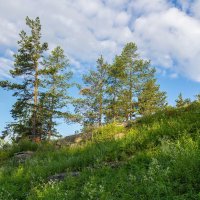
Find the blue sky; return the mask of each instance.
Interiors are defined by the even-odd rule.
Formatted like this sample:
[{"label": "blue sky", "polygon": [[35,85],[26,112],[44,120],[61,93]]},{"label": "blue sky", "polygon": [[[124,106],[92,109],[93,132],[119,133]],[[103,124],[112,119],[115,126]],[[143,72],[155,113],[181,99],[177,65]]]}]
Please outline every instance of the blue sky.
[{"label": "blue sky", "polygon": [[[15,53],[17,48],[18,34],[22,29],[26,29],[24,17],[29,16],[33,18],[39,15],[42,25],[43,40],[49,42],[49,51],[57,45],[61,45],[64,49],[66,54],[70,60],[71,67],[75,75],[74,79],[80,82],[80,77],[90,69],[94,67],[96,59],[102,54],[108,62],[112,62],[113,57],[121,51],[124,45],[128,42],[136,42],[141,56],[146,59],[150,59],[157,70],[158,83],[161,85],[161,89],[167,92],[169,104],[174,105],[174,102],[180,92],[182,92],[184,97],[194,99],[194,95],[200,92],[200,11],[200,0],[150,0],[63,0],[56,1],[54,0],[8,0],[6,1],[0,0],[0,80],[10,79],[8,71],[13,67],[13,53]],[[11,93],[0,89],[0,134],[7,121],[12,120],[9,112],[14,101]],[[72,134],[76,130],[80,128],[78,124],[68,125],[63,123],[59,125],[59,131],[64,135]],[[71,94],[77,96],[77,91],[71,89]]]}]

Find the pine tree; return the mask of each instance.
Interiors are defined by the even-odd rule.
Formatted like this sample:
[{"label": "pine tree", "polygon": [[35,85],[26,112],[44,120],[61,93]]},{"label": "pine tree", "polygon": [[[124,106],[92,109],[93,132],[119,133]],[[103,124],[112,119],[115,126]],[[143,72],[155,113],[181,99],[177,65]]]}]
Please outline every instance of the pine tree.
[{"label": "pine tree", "polygon": [[176,107],[179,108],[184,106],[184,100],[182,96],[182,94],[181,92],[178,96],[178,99],[176,101]]},{"label": "pine tree", "polygon": [[81,93],[82,97],[76,99],[73,104],[75,108],[75,112],[77,116],[78,122],[83,126],[82,131],[86,132],[93,128],[97,123],[97,111],[96,107],[94,103],[93,95],[91,95],[90,88],[83,88],[80,91],[80,95]]},{"label": "pine tree", "polygon": [[150,108],[151,104],[151,110],[146,112],[154,112],[154,110],[162,105],[164,106],[164,102],[166,98],[165,93],[159,92],[159,87],[155,83],[155,69],[150,66],[150,62],[140,59],[137,53],[137,46],[133,43],[128,43],[123,49],[121,54],[115,57],[114,63],[110,66],[109,71],[108,83],[107,92],[108,96],[107,113],[107,117],[108,121],[113,119],[119,121],[125,121],[132,120],[134,116],[136,116],[138,112],[144,113],[143,109],[146,108],[143,104],[146,101],[144,99],[146,95],[144,87],[152,90],[151,101],[153,97],[159,102],[153,102],[145,105]]},{"label": "pine tree", "polygon": [[99,57],[97,61],[97,65],[96,70],[91,70],[88,74],[83,76],[83,81],[86,87],[81,89],[81,93],[84,97],[83,101],[79,100],[79,104],[80,105],[76,106],[78,111],[79,109],[79,113],[82,113],[83,116],[84,126],[91,126],[97,124],[101,127],[103,120],[103,116],[105,112],[104,108],[105,94],[105,87],[107,76],[107,65],[104,61],[103,57],[101,56]]},{"label": "pine tree", "polygon": [[119,121],[123,121],[123,113],[124,109],[122,108],[126,99],[122,98],[124,97],[123,94],[124,89],[123,86],[123,81],[125,77],[124,68],[121,57],[119,56],[115,56],[115,58],[113,64],[109,65],[108,68],[108,77],[106,83],[106,101],[105,99],[106,105],[106,122]]},{"label": "pine tree", "polygon": [[43,77],[42,81],[42,85],[45,89],[41,95],[40,101],[41,113],[41,119],[43,122],[42,124],[44,132],[48,134],[49,140],[51,136],[56,136],[58,133],[56,129],[57,124],[56,119],[65,119],[66,123],[72,121],[74,116],[67,110],[66,110],[69,105],[72,101],[72,97],[69,96],[68,89],[73,86],[73,83],[70,83],[70,79],[72,78],[72,72],[70,68],[68,60],[64,54],[64,50],[60,47],[56,47],[51,53],[48,58],[43,61],[44,68],[41,72]]},{"label": "pine tree", "polygon": [[137,48],[136,44],[131,42],[132,43],[127,43],[121,53],[120,57],[124,72],[123,80],[123,89],[124,87],[123,96],[124,101],[125,99],[124,105],[126,109],[125,112],[124,111],[126,121],[129,120],[131,120],[134,115],[136,108],[136,104],[134,101],[134,100],[136,97],[136,89],[138,81],[138,77],[137,62],[138,59]]},{"label": "pine tree", "polygon": [[200,94],[196,94],[198,95],[195,95],[196,99],[196,102],[200,102]]},{"label": "pine tree", "polygon": [[181,92],[178,96],[178,99],[176,101],[176,106],[177,108],[181,108],[187,106],[191,103],[191,100],[189,98],[185,99],[183,97]]},{"label": "pine tree", "polygon": [[143,87],[138,97],[138,102],[139,114],[143,115],[143,116],[152,114],[159,110],[160,110],[166,107],[167,106],[166,99],[166,93],[160,91],[159,85],[156,84],[156,80],[153,76],[152,79],[150,79],[144,83]]},{"label": "pine tree", "polygon": [[17,83],[13,83],[6,81],[2,81],[1,86],[6,89],[15,91],[13,96],[17,97],[17,100],[13,107],[11,111],[12,116],[15,120],[15,123],[9,124],[5,133],[9,133],[9,130],[19,135],[30,135],[30,132],[35,139],[39,134],[37,129],[38,117],[38,91],[40,82],[39,77],[40,65],[40,61],[43,57],[43,53],[47,50],[48,46],[47,43],[41,43],[41,28],[40,19],[37,17],[34,21],[28,17],[26,19],[26,24],[31,30],[30,36],[24,31],[20,31],[20,36],[18,53],[14,54],[14,69],[10,71],[10,73]]}]

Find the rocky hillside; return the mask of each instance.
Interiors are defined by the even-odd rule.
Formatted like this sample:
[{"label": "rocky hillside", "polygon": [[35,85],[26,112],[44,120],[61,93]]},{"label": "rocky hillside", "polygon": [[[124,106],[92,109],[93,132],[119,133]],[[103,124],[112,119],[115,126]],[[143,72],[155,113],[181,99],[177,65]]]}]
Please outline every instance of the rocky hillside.
[{"label": "rocky hillside", "polygon": [[191,106],[180,109],[169,109],[151,116],[139,119],[135,122],[126,127],[115,124],[110,124],[96,130],[92,133],[85,135],[72,136],[58,142],[37,144],[24,141],[18,144],[7,146],[0,150],[0,199],[4,200],[25,199],[31,200],[36,199],[57,200],[91,200],[112,200],[167,199],[200,199],[200,124],[200,105],[194,102]]}]

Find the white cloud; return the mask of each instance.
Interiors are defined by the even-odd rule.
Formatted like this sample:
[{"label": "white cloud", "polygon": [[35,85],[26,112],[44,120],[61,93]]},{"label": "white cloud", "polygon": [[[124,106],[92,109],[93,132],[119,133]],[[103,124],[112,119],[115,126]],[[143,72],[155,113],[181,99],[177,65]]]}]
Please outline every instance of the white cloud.
[{"label": "white cloud", "polygon": [[[8,0],[6,1],[0,0],[0,43],[1,69],[0,74],[4,74],[9,70],[4,70],[11,64],[8,60],[12,52],[8,53],[8,49],[15,49],[17,45],[18,34],[21,29],[26,28],[24,20],[27,15],[34,18],[38,15],[41,19],[43,36],[43,40],[49,42],[50,49],[57,45],[61,45],[70,59],[75,71],[81,72],[86,70],[85,65],[83,70],[81,63],[87,63],[89,67],[93,65],[100,54],[104,55],[108,61],[111,61],[115,54],[119,53],[122,47],[126,42],[135,41],[138,45],[139,49],[143,56],[152,60],[153,64],[163,67],[164,70],[169,69],[171,74],[180,74],[196,81],[200,81],[200,60],[199,56],[200,52],[200,25],[199,16],[200,1],[197,0],[189,4],[188,1],[177,0],[182,9],[174,8],[172,1],[162,0],[152,0],[150,4],[148,0],[79,0],[75,1],[71,0],[59,0],[59,2],[54,0],[20,0],[16,1]],[[190,9],[191,16],[185,13]]]},{"label": "white cloud", "polygon": [[115,23],[118,27],[118,25],[121,26],[127,25],[130,19],[130,16],[124,11],[122,12],[121,12],[118,14],[117,15],[115,19]]},{"label": "white cloud", "polygon": [[200,42],[199,38],[200,34],[200,22],[186,15],[186,14],[175,8],[171,8],[161,13],[153,13],[147,16],[141,17],[135,21],[135,32],[137,40],[140,45],[139,46],[143,49],[146,56],[152,59],[153,63],[164,67],[172,69],[176,72],[188,77],[196,81],[200,81],[200,61],[199,57],[200,49]]},{"label": "white cloud", "polygon": [[0,57],[0,75],[5,78],[10,78],[9,71],[11,68],[12,70],[13,62],[13,61],[9,59],[2,57]]},{"label": "white cloud", "polygon": [[12,41],[16,40],[17,38],[17,33],[18,35],[17,31],[16,26],[15,24],[11,22],[6,19],[0,17],[0,44],[3,45],[12,45]]},{"label": "white cloud", "polygon": [[191,2],[193,1],[187,0],[177,0],[177,2],[180,6],[183,11],[185,12],[189,11],[190,8],[192,3]]},{"label": "white cloud", "polygon": [[173,73],[169,76],[174,79],[178,77],[178,74],[177,73]]},{"label": "white cloud", "polygon": [[127,8],[127,6],[130,1],[131,0],[103,0],[103,1],[107,6],[112,7],[116,9],[121,10],[125,8]]},{"label": "white cloud", "polygon": [[200,19],[200,11],[199,13],[200,9],[200,0],[195,0],[193,4],[191,4],[191,12],[193,15],[195,17],[199,19]]},{"label": "white cloud", "polygon": [[11,59],[13,58],[14,53],[15,52],[10,49],[6,49],[5,54],[5,56]]},{"label": "white cloud", "polygon": [[163,0],[152,0],[151,2],[148,0],[133,0],[135,1],[131,1],[129,8],[132,12],[133,16],[136,15],[136,16],[141,15],[146,15],[150,13],[160,12],[163,11],[167,10],[170,6],[170,5],[167,1]]}]

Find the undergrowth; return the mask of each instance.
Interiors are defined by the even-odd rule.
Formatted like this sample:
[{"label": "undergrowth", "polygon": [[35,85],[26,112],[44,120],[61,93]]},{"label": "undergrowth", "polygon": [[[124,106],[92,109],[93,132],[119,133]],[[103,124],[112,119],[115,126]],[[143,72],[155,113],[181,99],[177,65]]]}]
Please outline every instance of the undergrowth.
[{"label": "undergrowth", "polygon": [[[71,200],[95,200],[99,199],[104,200],[135,200],[149,199],[157,200],[162,199],[171,200],[200,199],[200,132],[200,105],[194,102],[191,106],[180,109],[171,108],[153,115],[145,117],[139,119],[127,128],[114,124],[110,124],[96,130],[91,141],[72,147],[63,147],[57,150],[53,143],[49,143],[35,144],[28,141],[23,141],[18,144],[8,145],[0,150],[0,199],[5,200],[20,200],[24,199],[33,200],[37,199],[56,200]],[[23,163],[16,162],[13,156],[16,152],[30,150],[35,152],[32,158],[27,160]],[[63,172],[68,174],[64,181],[58,182],[49,181],[48,176]],[[113,137],[119,133],[123,133],[124,137],[120,139]],[[69,172],[76,172],[80,172],[80,176],[71,176]]]}]

